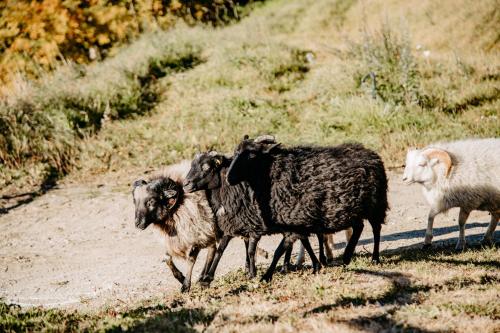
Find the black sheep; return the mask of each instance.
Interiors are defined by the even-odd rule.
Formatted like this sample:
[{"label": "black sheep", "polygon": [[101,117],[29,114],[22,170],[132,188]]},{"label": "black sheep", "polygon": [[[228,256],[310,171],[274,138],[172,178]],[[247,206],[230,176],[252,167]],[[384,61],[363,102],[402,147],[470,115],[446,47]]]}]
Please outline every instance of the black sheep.
[{"label": "black sheep", "polygon": [[[209,282],[214,275],[218,263],[229,241],[236,236],[245,236],[247,270],[250,278],[254,278],[256,273],[255,262],[255,250],[262,235],[277,233],[277,229],[273,228],[273,224],[264,222],[261,215],[258,202],[248,184],[242,183],[235,186],[229,186],[225,180],[226,174],[232,160],[214,152],[195,155],[191,168],[184,183],[184,189],[187,193],[201,190],[205,190],[207,199],[214,213],[217,226],[223,234],[211,267],[204,282]],[[314,272],[319,269],[320,265],[307,238],[291,233],[285,233],[285,239],[301,239],[313,262]]]},{"label": "black sheep", "polygon": [[[273,140],[255,142],[247,137],[237,146],[233,160],[227,174],[228,183],[235,186],[245,180],[253,190],[262,214],[265,221],[272,221],[273,225],[267,227],[286,232],[293,232],[302,234],[335,232],[352,227],[353,233],[344,252],[343,259],[344,264],[349,264],[364,225],[363,220],[368,219],[373,229],[374,239],[373,261],[379,262],[379,253],[380,231],[388,209],[387,196],[387,180],[382,160],[375,152],[365,148],[360,144],[343,144],[332,147],[313,147],[305,146],[284,148]],[[284,239],[276,250],[273,262],[264,276],[263,280],[270,280],[278,260],[287,248],[291,246],[290,240]]]}]

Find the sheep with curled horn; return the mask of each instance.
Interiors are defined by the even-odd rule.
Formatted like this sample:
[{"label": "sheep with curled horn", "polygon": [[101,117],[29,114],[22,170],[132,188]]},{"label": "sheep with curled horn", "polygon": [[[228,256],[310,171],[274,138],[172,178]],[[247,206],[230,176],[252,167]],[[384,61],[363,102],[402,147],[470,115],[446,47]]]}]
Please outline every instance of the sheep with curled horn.
[{"label": "sheep with curled horn", "polygon": [[[318,241],[319,247],[320,263],[324,265],[328,262],[333,262],[333,254],[331,250],[334,245],[333,238],[333,234],[317,234]],[[254,142],[258,143],[271,144],[277,144],[275,137],[271,135],[262,135],[254,139]],[[296,264],[297,267],[302,266],[305,260],[305,249],[303,244],[301,243],[299,248],[299,252],[297,257]],[[290,265],[290,261],[291,255],[293,248],[291,247],[285,252],[284,267],[283,265],[285,271],[289,269]],[[350,238],[352,233],[352,229],[346,229],[346,241],[348,242]]]},{"label": "sheep with curled horn", "polygon": [[[214,257],[216,249],[216,229],[212,212],[206,198],[203,193],[185,193],[182,188],[182,183],[189,169],[190,161],[185,161],[168,167],[148,180],[138,180],[134,182],[132,191],[135,208],[135,223],[137,228],[144,230],[152,223],[160,233],[165,242],[166,252],[166,262],[176,279],[183,284],[181,291],[189,291],[191,284],[191,279],[193,268],[200,250],[208,247],[207,258],[200,278],[201,282],[205,279]],[[173,258],[178,258],[188,262],[188,267],[185,277],[173,263]]]},{"label": "sheep with curled horn", "polygon": [[459,228],[459,237],[456,247],[457,251],[465,248],[465,223],[471,211],[476,210],[488,211],[491,215],[490,223],[482,241],[485,245],[493,243],[493,235],[500,216],[500,139],[496,138],[489,139],[475,139],[452,142],[432,144],[420,150],[414,149],[408,150],[403,177],[403,181],[408,184],[417,183],[423,185],[423,193],[430,206],[424,243],[424,248],[430,248],[433,236],[432,232],[435,216],[454,207],[460,207],[458,220]]},{"label": "sheep with curled horn", "polygon": [[[330,233],[352,228],[353,232],[345,250],[343,258],[344,264],[349,264],[364,226],[363,220],[367,219],[372,227],[374,239],[373,261],[379,262],[379,248],[381,227],[384,222],[388,208],[387,195],[387,179],[381,158],[374,152],[358,144],[343,144],[331,147],[316,147],[310,146],[284,147],[277,143],[251,140],[246,135],[235,150],[234,156],[226,176],[228,184],[236,186],[246,182],[253,192],[265,221],[270,221],[278,231],[306,235],[313,233]],[[272,264],[264,275],[263,280],[270,281],[280,256],[293,244],[294,238],[283,239],[275,252]]]},{"label": "sheep with curled horn", "polygon": [[[272,225],[264,223],[259,208],[251,190],[244,184],[237,186],[229,186],[224,179],[232,158],[213,151],[194,156],[190,170],[184,183],[184,190],[189,193],[203,191],[206,195],[215,216],[217,227],[223,233],[213,262],[205,282],[209,283],[213,277],[219,261],[230,240],[237,235],[245,238],[247,270],[249,278],[256,276],[255,259],[255,253],[258,242],[262,235],[276,233]],[[319,264],[307,239],[305,246],[313,261],[313,265],[316,271]],[[285,237],[289,237],[288,233]]]}]

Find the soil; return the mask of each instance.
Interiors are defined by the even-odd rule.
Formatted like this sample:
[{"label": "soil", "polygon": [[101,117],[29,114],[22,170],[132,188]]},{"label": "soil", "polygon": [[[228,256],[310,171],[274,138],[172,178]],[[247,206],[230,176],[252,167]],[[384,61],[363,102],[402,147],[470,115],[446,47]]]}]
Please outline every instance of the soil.
[{"label": "soil", "polygon": [[[0,215],[0,227],[2,234],[0,241],[0,297],[6,302],[29,306],[41,305],[47,307],[91,309],[123,303],[129,304],[141,300],[160,297],[179,290],[180,286],[162,261],[164,252],[160,238],[151,227],[143,231],[136,229],[133,222],[134,210],[129,189],[123,186],[63,184],[38,197]],[[418,185],[407,186],[402,183],[400,174],[391,173],[389,179],[389,200],[391,207],[386,224],[382,230],[381,251],[411,246],[420,248],[424,238],[428,208]],[[456,243],[458,235],[457,208],[436,218],[434,232],[434,246],[445,243]],[[233,239],[228,247],[222,259],[217,272],[218,277],[244,265],[244,247],[242,239]],[[489,223],[490,218],[488,212],[473,212],[469,218],[466,228],[467,243],[476,243],[480,241]],[[269,263],[274,249],[282,237],[277,235],[263,238],[259,246],[269,252],[269,259],[258,257],[258,264]],[[372,251],[371,229],[367,223],[356,251]],[[335,255],[340,255],[345,245],[344,232],[334,235],[335,243]],[[206,255],[203,250],[195,267],[194,280],[199,275]],[[495,232],[495,241],[500,240],[500,231]],[[185,266],[179,262],[181,271]]]}]

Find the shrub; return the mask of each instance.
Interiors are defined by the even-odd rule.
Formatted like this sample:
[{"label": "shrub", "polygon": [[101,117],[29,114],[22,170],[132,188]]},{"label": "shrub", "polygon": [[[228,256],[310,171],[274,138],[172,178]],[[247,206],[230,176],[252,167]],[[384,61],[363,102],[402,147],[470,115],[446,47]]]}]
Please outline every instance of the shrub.
[{"label": "shrub", "polygon": [[[160,93],[155,84],[157,79],[174,72],[182,71],[191,68],[201,62],[201,46],[187,41],[173,34],[171,38],[167,38],[163,35],[154,34],[137,41],[131,48],[115,57],[87,69],[78,66],[68,65],[36,84],[26,84],[23,90],[0,100],[0,162],[8,167],[18,167],[39,162],[60,174],[66,174],[78,157],[79,139],[98,131],[106,121],[145,113],[152,109],[159,99]],[[130,58],[131,53],[135,54],[135,58]]]},{"label": "shrub", "polygon": [[362,43],[353,43],[348,54],[359,61],[354,75],[358,88],[368,88],[371,95],[375,98],[379,98],[384,102],[397,105],[424,104],[426,97],[421,93],[420,86],[420,82],[421,76],[416,62],[411,51],[411,44],[407,33],[398,34],[393,32],[386,23],[378,33],[370,34],[366,32]]},{"label": "shrub", "polygon": [[8,0],[0,2],[0,83],[9,83],[18,72],[25,73],[30,77],[37,77],[45,71],[54,69],[62,62],[68,60],[81,64],[105,58],[114,52],[114,47],[130,42],[142,33],[170,27],[174,25],[177,16],[190,23],[204,22],[216,25],[226,24],[240,16],[240,7],[253,2],[248,0],[222,0],[216,1],[196,0],[173,0],[169,1],[153,0],[122,1],[94,0],[89,1],[79,0],[22,0],[24,1]]}]

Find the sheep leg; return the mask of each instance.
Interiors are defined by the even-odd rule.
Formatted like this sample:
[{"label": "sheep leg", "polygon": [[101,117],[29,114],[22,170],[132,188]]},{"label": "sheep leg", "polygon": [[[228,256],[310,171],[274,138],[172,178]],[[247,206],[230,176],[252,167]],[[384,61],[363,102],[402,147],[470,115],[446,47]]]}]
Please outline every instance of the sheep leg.
[{"label": "sheep leg", "polygon": [[[318,241],[319,247],[319,252],[320,260],[319,260],[322,265],[326,266],[327,264],[324,247],[324,234],[317,234]],[[309,245],[310,247],[310,244]]]},{"label": "sheep leg", "polygon": [[325,251],[327,263],[332,263],[333,261],[333,254],[332,249],[334,245],[333,236],[333,234],[323,234],[325,246]]},{"label": "sheep leg", "polygon": [[183,283],[185,278],[183,274],[178,270],[173,261],[171,256],[168,254],[167,254],[165,259],[162,261],[165,262],[170,269],[174,277],[181,283]]},{"label": "sheep leg", "polygon": [[191,280],[193,268],[200,250],[199,248],[195,247],[193,247],[190,252],[188,258],[188,267],[184,281],[182,285],[181,292],[186,292],[190,290],[191,284]]},{"label": "sheep leg", "polygon": [[216,250],[216,245],[214,244],[208,248],[206,260],[205,264],[200,276],[198,283],[203,284],[204,279],[205,279],[208,272],[211,266],[214,259],[215,254]]},{"label": "sheep leg", "polygon": [[381,226],[381,222],[376,220],[369,220],[370,223],[372,227],[372,229],[374,240],[373,239],[374,244],[372,256],[372,262],[377,264],[380,263],[379,255],[380,241]]},{"label": "sheep leg", "polygon": [[275,270],[278,262],[281,257],[288,248],[292,247],[294,242],[296,241],[298,236],[296,235],[287,235],[286,237],[285,235],[275,251],[273,258],[273,260],[265,274],[262,276],[261,281],[270,282],[274,273]]},{"label": "sheep leg", "polygon": [[221,258],[229,242],[233,237],[228,235],[224,235],[221,239],[220,241],[213,260],[212,264],[208,273],[205,277],[202,282],[208,285],[212,281],[213,281],[216,269]]},{"label": "sheep leg", "polygon": [[431,247],[432,240],[433,236],[433,225],[435,216],[438,214],[434,209],[431,209],[428,215],[428,222],[425,236],[423,249],[427,249]]},{"label": "sheep leg", "polygon": [[465,227],[466,221],[470,213],[470,211],[466,211],[465,209],[461,208],[460,209],[458,221],[459,225],[459,238],[456,245],[455,249],[460,251],[465,249]]},{"label": "sheep leg", "polygon": [[317,273],[321,269],[321,265],[316,256],[313,249],[312,248],[310,243],[308,237],[300,238],[303,245],[311,259],[313,267],[313,273]]},{"label": "sheep leg", "polygon": [[290,261],[291,263],[291,257],[293,249],[293,244],[291,247],[286,250],[284,259],[283,266],[281,270],[282,273],[286,273],[290,271],[291,271],[291,266]]},{"label": "sheep leg", "polygon": [[298,254],[296,262],[296,266],[299,267],[303,265],[305,260],[305,251],[304,247],[301,242],[299,250],[299,254]]},{"label": "sheep leg", "polygon": [[257,247],[257,245],[260,239],[260,237],[250,237],[247,252],[247,256],[249,259],[249,264],[248,277],[253,279],[256,275],[256,266],[255,259]]},{"label": "sheep leg", "polygon": [[491,214],[491,218],[490,223],[481,243],[484,245],[489,246],[493,245],[493,234],[495,231],[500,215],[500,211],[496,211],[498,212],[490,212]]},{"label": "sheep leg", "polygon": [[345,249],[343,257],[343,261],[344,265],[348,265],[349,264],[354,253],[355,248],[357,244],[361,234],[364,226],[363,221],[357,220],[358,221],[353,221],[352,226],[353,232],[351,237]]},{"label": "sheep leg", "polygon": [[250,267],[249,250],[249,239],[248,237],[244,237],[245,249],[246,250],[245,253],[246,257],[245,264],[245,270],[248,276],[250,272]]}]

